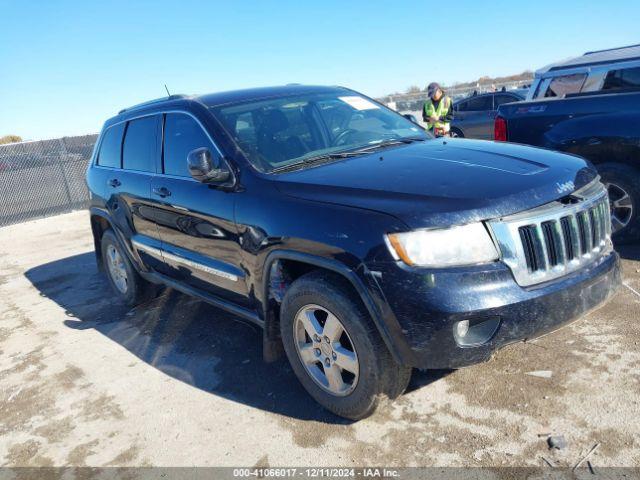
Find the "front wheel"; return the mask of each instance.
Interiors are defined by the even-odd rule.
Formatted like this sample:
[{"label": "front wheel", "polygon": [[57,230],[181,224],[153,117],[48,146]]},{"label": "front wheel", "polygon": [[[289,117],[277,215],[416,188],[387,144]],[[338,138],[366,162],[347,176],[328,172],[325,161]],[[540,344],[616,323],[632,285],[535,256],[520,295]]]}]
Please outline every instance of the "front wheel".
[{"label": "front wheel", "polygon": [[287,292],[283,301],[280,320],[281,334],[287,356],[298,379],[313,398],[326,409],[345,418],[356,420],[372,415],[383,397],[395,398],[405,391],[410,379],[411,368],[398,365],[393,359],[366,311],[357,297],[351,293],[350,286],[343,280],[330,274],[313,272],[296,280]]}]

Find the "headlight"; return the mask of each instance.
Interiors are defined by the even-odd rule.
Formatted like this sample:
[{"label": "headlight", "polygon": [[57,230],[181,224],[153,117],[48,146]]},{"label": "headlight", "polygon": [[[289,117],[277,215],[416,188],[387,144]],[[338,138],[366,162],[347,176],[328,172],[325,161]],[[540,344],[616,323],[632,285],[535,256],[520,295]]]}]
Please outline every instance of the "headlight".
[{"label": "headlight", "polygon": [[403,233],[395,233],[386,235],[386,242],[389,249],[396,260],[401,260],[411,266],[437,267],[460,266],[490,262],[499,259],[498,252],[488,232],[482,223],[475,223],[462,226],[457,226],[445,229],[419,230]]}]

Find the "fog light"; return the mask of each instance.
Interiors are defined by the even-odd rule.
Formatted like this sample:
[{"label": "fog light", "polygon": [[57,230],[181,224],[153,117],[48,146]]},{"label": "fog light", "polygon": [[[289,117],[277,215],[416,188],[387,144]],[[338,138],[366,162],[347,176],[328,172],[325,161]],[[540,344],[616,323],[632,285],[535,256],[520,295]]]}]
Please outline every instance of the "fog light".
[{"label": "fog light", "polygon": [[474,318],[457,322],[453,326],[453,332],[455,340],[459,345],[467,347],[478,346],[488,342],[494,335],[497,331],[500,324],[500,317],[496,317]]},{"label": "fog light", "polygon": [[456,335],[457,337],[461,338],[465,337],[469,330],[469,321],[467,320],[463,320],[465,321],[460,321],[456,323],[455,329]]}]

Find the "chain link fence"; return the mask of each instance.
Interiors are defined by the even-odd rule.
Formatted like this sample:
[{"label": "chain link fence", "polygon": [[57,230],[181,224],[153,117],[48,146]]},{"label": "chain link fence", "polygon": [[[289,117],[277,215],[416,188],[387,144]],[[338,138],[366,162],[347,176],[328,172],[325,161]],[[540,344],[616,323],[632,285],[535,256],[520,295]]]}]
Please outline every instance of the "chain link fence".
[{"label": "chain link fence", "polygon": [[79,209],[88,208],[89,196],[85,181],[85,172],[98,135],[88,135],[47,140],[0,145],[0,227],[40,217],[44,217]]}]

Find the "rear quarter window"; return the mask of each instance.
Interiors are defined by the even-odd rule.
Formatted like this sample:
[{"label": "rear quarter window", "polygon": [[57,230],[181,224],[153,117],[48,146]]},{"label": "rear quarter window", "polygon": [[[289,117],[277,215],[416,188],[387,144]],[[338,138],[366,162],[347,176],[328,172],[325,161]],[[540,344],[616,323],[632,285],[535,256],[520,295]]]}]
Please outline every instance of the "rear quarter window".
[{"label": "rear quarter window", "polygon": [[116,168],[121,168],[121,156],[122,140],[125,124],[122,123],[106,129],[104,133],[97,159],[97,164],[101,166]]},{"label": "rear quarter window", "polygon": [[602,90],[640,89],[640,67],[635,67],[633,68],[619,69],[608,72]]},{"label": "rear quarter window", "polygon": [[494,109],[496,109],[497,110],[500,105],[508,103],[520,101],[522,100],[521,98],[514,95],[504,94],[499,94],[495,96],[494,101]]}]

